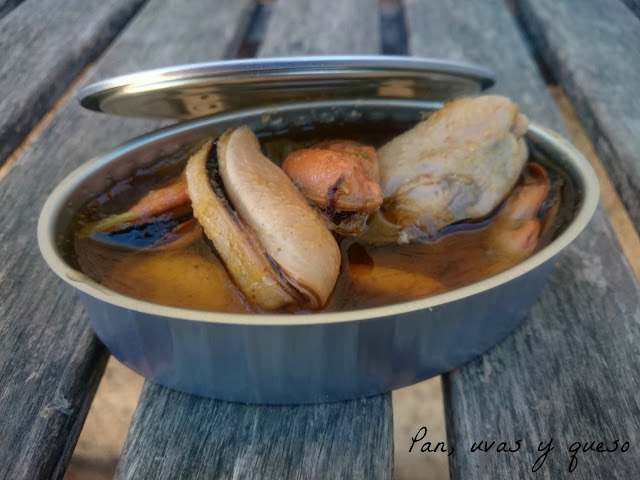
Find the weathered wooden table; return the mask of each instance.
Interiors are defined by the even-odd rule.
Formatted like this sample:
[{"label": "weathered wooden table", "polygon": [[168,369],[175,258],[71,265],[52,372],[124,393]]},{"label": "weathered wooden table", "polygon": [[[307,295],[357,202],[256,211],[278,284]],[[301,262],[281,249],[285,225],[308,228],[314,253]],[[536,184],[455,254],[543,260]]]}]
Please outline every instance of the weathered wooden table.
[{"label": "weathered wooden table", "polygon": [[[463,1],[281,0],[259,4],[254,0],[179,1],[175,0],[0,0],[0,370],[0,478],[62,478],[108,356],[94,336],[74,293],[48,271],[38,252],[35,234],[37,216],[49,191],[77,165],[127,139],[157,127],[157,122],[109,117],[83,111],[74,99],[78,87],[102,78],[153,67],[243,56],[392,53],[468,60],[494,69],[498,81],[494,91],[512,96],[533,120],[564,133],[564,126],[545,83],[558,83],[572,102],[634,222],[640,230],[640,26],[637,1],[567,0]],[[521,327],[489,352],[443,377],[444,385],[452,478],[640,478],[640,287],[601,207],[585,233],[561,255],[547,288]],[[393,472],[391,395],[326,405],[278,407],[247,406],[197,398],[147,383],[143,391],[116,474],[120,478],[389,478]],[[518,453],[470,453],[470,445],[481,440],[522,444]],[[579,450],[574,471],[569,473],[575,442],[612,449],[614,439],[629,450],[604,453]],[[535,474],[532,470],[545,445],[553,438],[553,448]]]}]

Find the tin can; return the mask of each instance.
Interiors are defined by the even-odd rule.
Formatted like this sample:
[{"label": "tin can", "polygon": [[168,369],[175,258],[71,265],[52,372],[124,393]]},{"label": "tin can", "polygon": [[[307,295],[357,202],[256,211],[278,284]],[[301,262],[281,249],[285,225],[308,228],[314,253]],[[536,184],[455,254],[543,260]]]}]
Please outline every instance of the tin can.
[{"label": "tin can", "polygon": [[50,195],[39,218],[38,236],[41,253],[54,272],[77,290],[97,335],[117,359],[153,382],[192,394],[245,403],[286,404],[329,402],[377,394],[406,386],[448,371],[476,357],[501,340],[521,323],[545,284],[557,254],[583,230],[596,209],[599,194],[597,178],[585,158],[566,140],[536,124],[530,125],[526,139],[541,155],[563,172],[575,194],[570,220],[551,243],[511,269],[470,285],[426,298],[387,306],[350,311],[304,315],[270,314],[236,314],[196,311],[151,303],[119,294],[95,282],[65,261],[59,243],[80,207],[106,189],[105,178],[117,180],[206,135],[219,135],[230,126],[247,125],[257,131],[282,131],[295,126],[365,122],[404,125],[414,123],[452,97],[474,94],[493,82],[489,73],[478,67],[427,59],[388,57],[319,57],[223,62],[176,67],[112,79],[89,87],[81,93],[83,106],[118,114],[179,118],[187,121],[137,138],[107,154],[93,159],[69,175]]}]

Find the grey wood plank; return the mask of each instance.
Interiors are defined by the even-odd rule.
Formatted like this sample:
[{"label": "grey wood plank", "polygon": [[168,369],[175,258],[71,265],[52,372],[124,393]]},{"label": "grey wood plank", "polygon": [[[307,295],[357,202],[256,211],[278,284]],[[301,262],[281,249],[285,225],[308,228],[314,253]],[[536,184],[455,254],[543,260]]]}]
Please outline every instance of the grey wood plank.
[{"label": "grey wood plank", "polygon": [[416,0],[406,0],[405,11],[409,49],[411,55],[439,57],[455,60],[477,63],[492,70],[495,74],[496,84],[491,91],[509,96],[519,103],[531,120],[542,122],[548,127],[563,132],[562,121],[550,96],[543,92],[546,88],[543,78],[538,73],[537,65],[531,56],[527,54],[527,47],[525,41],[514,29],[513,21],[500,0],[491,0],[479,2],[478,6],[472,7],[468,1],[458,2],[447,0],[434,5]]},{"label": "grey wood plank", "polygon": [[[107,355],[87,323],[83,310],[73,297],[53,287],[55,280],[43,274],[35,242],[31,241],[36,232],[33,224],[31,231],[20,232],[22,238],[8,243],[13,247],[12,256],[21,256],[35,268],[26,263],[18,270],[12,268],[13,259],[2,256],[0,275],[2,279],[0,337],[0,474],[1,479],[62,478],[106,363]],[[0,236],[4,242],[7,235],[3,232]]]},{"label": "grey wood plank", "polygon": [[381,45],[378,0],[355,0],[351,1],[329,0],[320,2],[311,0],[277,0],[266,34],[257,56],[262,57],[301,55],[374,54],[380,52]]},{"label": "grey wood plank", "polygon": [[[261,406],[244,405],[197,398],[147,384],[141,395],[134,419],[117,468],[116,478],[128,479],[141,478],[306,478],[390,478],[393,466],[393,426],[390,394],[370,398],[324,405],[292,406]],[[327,53],[325,36],[335,35],[335,31],[328,27],[323,35],[316,22],[324,23],[325,16],[304,18],[301,12],[316,7],[310,2],[288,3],[280,1],[270,19],[279,27],[268,26],[260,54],[264,56]],[[365,32],[370,26],[370,22],[355,22],[349,36],[339,35],[334,39],[336,49],[344,53],[355,47],[354,39],[366,38]],[[356,13],[345,5],[333,18],[340,26],[348,23],[345,17]],[[290,41],[288,37],[301,39],[305,29],[315,33],[318,44]],[[289,17],[290,12],[278,11],[292,7],[301,17]],[[377,6],[372,1],[367,7],[375,13]],[[379,47],[377,42],[369,48],[375,53]]]},{"label": "grey wood plank", "polygon": [[[391,405],[386,395],[352,401],[318,405],[282,406],[243,405],[192,396],[147,383],[141,395],[141,403],[146,397],[155,399],[136,411],[115,477],[119,479],[163,478],[216,479],[234,478],[249,479],[342,478],[361,479],[391,478],[393,444],[389,441],[380,443],[380,438],[392,438]],[[370,412],[377,412],[378,416],[372,417]]]},{"label": "grey wood plank", "polygon": [[599,155],[606,167],[638,231],[640,231],[640,138],[640,67],[640,20],[620,1],[604,2],[597,0],[540,1],[518,0],[517,5],[523,21],[532,36],[536,48],[574,105],[579,117],[589,134]]},{"label": "grey wood plank", "polygon": [[7,16],[8,13],[19,5],[23,0],[3,0],[1,1],[0,2],[0,20]]},{"label": "grey wood plank", "polygon": [[0,165],[6,159],[27,135],[33,127],[88,64],[96,58],[135,14],[145,0],[51,0],[44,2],[31,0],[23,3],[0,22],[0,134]]},{"label": "grey wood plank", "polygon": [[636,17],[640,18],[640,0],[622,0],[625,5],[636,15]]},{"label": "grey wood plank", "polygon": [[[0,478],[61,478],[74,446],[107,357],[106,353],[96,340],[73,290],[51,273],[39,254],[35,235],[37,218],[47,195],[70,171],[97,154],[110,150],[123,141],[157,126],[158,122],[117,118],[83,111],[74,97],[63,102],[39,133],[20,155],[0,183],[0,430]],[[252,0],[218,0],[217,5],[226,15],[210,15],[211,1],[190,2],[188,10],[180,0],[157,0],[149,3],[105,54],[87,78],[87,82],[139,69],[221,57],[237,45],[243,24],[253,8]]]},{"label": "grey wood plank", "polygon": [[[456,451],[450,458],[451,477],[455,479],[518,478],[558,478],[623,479],[636,478],[640,468],[640,456],[637,449],[640,426],[640,381],[637,372],[640,367],[640,288],[617,242],[604,211],[600,207],[584,233],[559,256],[557,265],[541,297],[521,326],[491,351],[443,377],[449,441]],[[564,133],[559,116],[517,25],[501,1],[468,1],[424,2],[409,0],[405,4],[411,54],[445,56],[488,65],[496,71],[497,84],[494,90],[512,96],[532,119]],[[611,442],[616,439],[630,442],[633,449],[625,453],[578,453],[578,466],[572,475],[568,470],[571,452],[567,449],[574,442]],[[469,453],[473,442],[484,440],[509,443],[514,447],[517,439],[523,440],[518,453]],[[538,472],[532,473],[533,465],[542,452],[537,451],[540,442],[547,442],[554,438],[553,449]]]}]

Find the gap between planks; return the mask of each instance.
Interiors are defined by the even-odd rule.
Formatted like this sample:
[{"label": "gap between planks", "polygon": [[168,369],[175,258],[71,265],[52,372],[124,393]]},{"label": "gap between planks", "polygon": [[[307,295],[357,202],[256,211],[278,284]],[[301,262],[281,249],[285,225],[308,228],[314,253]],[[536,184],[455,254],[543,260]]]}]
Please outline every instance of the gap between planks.
[{"label": "gap between planks", "polygon": [[594,147],[576,114],[573,106],[560,86],[548,86],[549,90],[556,104],[571,138],[572,143],[578,148],[595,170],[600,186],[600,201],[606,212],[622,249],[636,276],[640,281],[640,237],[611,180],[603,163],[596,153]]},{"label": "gap between planks", "polygon": [[29,133],[0,167],[0,180],[1,182],[26,149],[29,146],[36,140],[41,132],[50,122],[52,118],[59,108],[76,90],[83,81],[95,63],[95,59],[93,62],[89,62],[76,78],[60,96],[52,106],[41,118],[34,126]]}]

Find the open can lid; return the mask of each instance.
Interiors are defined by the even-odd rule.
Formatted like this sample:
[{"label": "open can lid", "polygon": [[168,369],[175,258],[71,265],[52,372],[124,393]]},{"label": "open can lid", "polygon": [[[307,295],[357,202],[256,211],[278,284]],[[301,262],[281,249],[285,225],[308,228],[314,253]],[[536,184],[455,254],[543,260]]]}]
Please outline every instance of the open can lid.
[{"label": "open can lid", "polygon": [[494,84],[493,73],[479,66],[429,58],[390,56],[324,56],[237,60],[192,64],[151,70],[104,80],[85,87],[79,94],[80,103],[86,108],[107,113],[128,116],[182,119],[187,120],[214,114],[301,102],[329,100],[390,99],[409,99],[444,102],[461,96],[472,95]]}]

